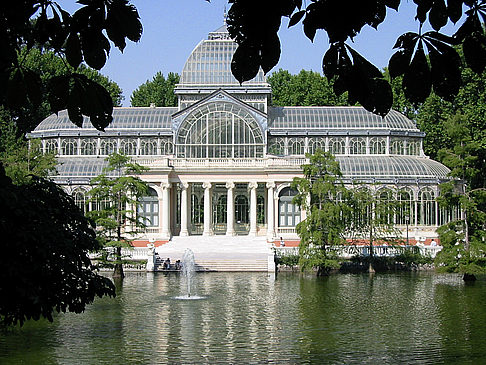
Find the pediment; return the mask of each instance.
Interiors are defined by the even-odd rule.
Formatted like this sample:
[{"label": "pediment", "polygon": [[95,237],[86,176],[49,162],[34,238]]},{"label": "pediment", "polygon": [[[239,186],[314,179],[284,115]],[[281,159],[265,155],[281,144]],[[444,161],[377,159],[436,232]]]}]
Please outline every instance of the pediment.
[{"label": "pediment", "polygon": [[267,114],[240,100],[222,89],[219,89],[209,95],[186,108],[172,115],[172,128],[175,133],[187,116],[209,104],[225,102],[234,104],[245,110],[254,117],[262,129],[262,131],[266,131],[267,127]]}]

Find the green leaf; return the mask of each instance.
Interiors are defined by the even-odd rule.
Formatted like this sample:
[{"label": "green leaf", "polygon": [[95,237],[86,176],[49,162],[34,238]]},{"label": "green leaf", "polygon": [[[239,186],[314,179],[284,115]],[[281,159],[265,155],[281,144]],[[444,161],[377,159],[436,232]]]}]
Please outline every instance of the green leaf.
[{"label": "green leaf", "polygon": [[418,48],[407,71],[404,75],[402,83],[405,95],[410,102],[414,103],[420,103],[424,101],[430,93],[431,87],[431,78],[429,66],[421,42]]},{"label": "green leaf", "polygon": [[261,48],[260,55],[261,60],[260,63],[263,70],[265,74],[271,70],[278,62],[280,57],[281,50],[280,45],[280,41],[276,33],[272,33],[264,39],[264,43],[263,43]]},{"label": "green leaf", "polygon": [[466,37],[463,43],[463,50],[465,59],[467,64],[473,71],[477,73],[481,73],[485,69],[486,65],[486,37],[481,34],[476,33]]},{"label": "green leaf", "polygon": [[97,70],[99,70],[105,65],[107,56],[109,53],[110,47],[109,42],[100,30],[93,30],[89,29],[84,31],[80,34],[81,46],[83,53],[84,59],[89,66]]},{"label": "green leaf", "polygon": [[306,13],[306,11],[304,9],[293,14],[291,18],[290,19],[288,26],[289,28],[293,26],[299,22],[304,16]]},{"label": "green leaf", "polygon": [[125,37],[134,42],[138,42],[141,37],[143,29],[140,20],[139,15],[135,7],[127,2],[126,0],[115,0],[108,4],[107,10],[106,25],[107,35],[122,52],[126,46]]},{"label": "green leaf", "polygon": [[455,24],[462,16],[462,7],[463,1],[461,0],[448,0],[447,3],[447,13],[450,20]]},{"label": "green leaf", "polygon": [[252,79],[256,76],[259,70],[260,66],[260,56],[257,49],[254,45],[244,44],[240,44],[233,55],[231,65],[231,69],[232,73],[237,80],[241,83]]},{"label": "green leaf", "polygon": [[446,6],[444,0],[434,0],[434,2],[429,14],[429,21],[433,28],[438,31],[439,30],[444,26],[447,24],[448,16],[448,14]]},{"label": "green leaf", "polygon": [[68,62],[72,67],[76,69],[81,64],[82,60],[81,46],[79,37],[77,33],[70,33],[66,40],[65,47],[65,52],[66,58]]}]

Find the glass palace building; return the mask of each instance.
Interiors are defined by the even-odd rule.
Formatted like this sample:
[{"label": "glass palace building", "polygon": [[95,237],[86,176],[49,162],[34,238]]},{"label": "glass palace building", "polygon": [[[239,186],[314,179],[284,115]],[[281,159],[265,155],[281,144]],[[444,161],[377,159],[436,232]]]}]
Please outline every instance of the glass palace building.
[{"label": "glass palace building", "polygon": [[115,151],[133,156],[133,160],[149,168],[142,178],[150,184],[149,194],[143,198],[138,214],[147,220],[148,228],[137,244],[144,245],[149,241],[162,243],[174,236],[203,235],[235,235],[266,236],[269,242],[279,241],[281,237],[288,242],[298,242],[295,227],[306,215],[291,202],[295,192],[290,186],[292,179],[302,174],[301,165],[306,163],[305,154],[319,148],[332,152],[340,163],[346,184],[357,180],[368,183],[381,194],[395,193],[407,208],[392,217],[404,235],[409,234],[411,242],[430,243],[432,239],[437,239],[436,228],[454,217],[456,210],[439,209],[435,199],[439,193],[439,184],[448,179],[449,169],[424,155],[422,144],[424,135],[413,122],[394,110],[383,118],[358,107],[275,107],[271,105],[271,89],[261,71],[253,80],[241,84],[232,76],[230,68],[232,56],[237,46],[230,38],[224,25],[198,44],[188,58],[175,91],[178,99],[178,107],[127,107],[115,108],[111,125],[103,132],[96,130],[86,118],[82,128],[75,127],[65,111],[47,118],[31,133],[30,138],[39,138],[45,151],[56,151],[59,163],[54,180],[69,192],[83,209],[90,209],[87,197],[90,179],[103,171],[106,156]]}]

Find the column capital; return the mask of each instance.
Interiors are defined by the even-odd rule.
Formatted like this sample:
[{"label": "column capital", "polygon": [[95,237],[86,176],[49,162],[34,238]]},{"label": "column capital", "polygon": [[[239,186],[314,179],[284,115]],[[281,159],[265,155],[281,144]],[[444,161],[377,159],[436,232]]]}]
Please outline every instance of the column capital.
[{"label": "column capital", "polygon": [[163,189],[169,189],[171,186],[171,184],[167,182],[162,182],[161,184],[160,182],[160,187]]},{"label": "column capital", "polygon": [[235,183],[233,182],[226,182],[226,184],[225,185],[227,189],[234,189],[235,187]]},{"label": "column capital", "polygon": [[189,187],[189,183],[187,182],[181,182],[180,184],[180,188],[183,190],[187,190]]},{"label": "column capital", "polygon": [[275,182],[267,182],[266,184],[266,188],[270,189],[274,189],[276,186]]},{"label": "column capital", "polygon": [[210,182],[204,182],[202,185],[204,189],[211,189],[212,185]]},{"label": "column capital", "polygon": [[252,182],[248,183],[248,188],[251,189],[256,189],[258,187],[258,183],[256,182]]}]

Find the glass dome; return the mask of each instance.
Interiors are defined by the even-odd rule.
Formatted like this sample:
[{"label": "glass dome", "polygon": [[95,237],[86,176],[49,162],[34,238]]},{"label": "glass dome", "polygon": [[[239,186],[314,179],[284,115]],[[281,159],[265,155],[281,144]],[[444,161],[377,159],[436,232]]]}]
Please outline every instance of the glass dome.
[{"label": "glass dome", "polygon": [[[192,52],[186,62],[182,72],[179,85],[184,86],[195,86],[199,85],[210,86],[240,86],[240,84],[234,77],[231,72],[231,63],[233,55],[237,48],[237,44],[231,39],[225,24],[216,31],[209,33],[208,39],[201,41]],[[243,83],[243,85],[267,85],[265,77],[261,68],[254,79]]]}]

